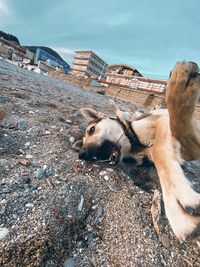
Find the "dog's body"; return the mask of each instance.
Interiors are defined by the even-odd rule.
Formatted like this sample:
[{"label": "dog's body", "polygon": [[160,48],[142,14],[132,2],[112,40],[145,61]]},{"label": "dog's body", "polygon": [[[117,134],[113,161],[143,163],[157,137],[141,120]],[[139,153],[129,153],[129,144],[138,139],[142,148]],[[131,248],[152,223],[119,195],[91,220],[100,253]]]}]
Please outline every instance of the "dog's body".
[{"label": "dog's body", "polygon": [[195,118],[194,114],[195,110],[195,106],[200,94],[200,76],[198,73],[198,66],[194,63],[186,62],[177,63],[174,69],[167,85],[167,105],[168,109],[162,109],[154,110],[144,115],[136,113],[132,115],[126,112],[121,111],[113,101],[110,102],[115,112],[117,118],[111,118],[106,116],[91,109],[82,109],[81,112],[86,119],[89,125],[87,128],[85,136],[82,141],[75,142],[74,147],[80,147],[79,158],[86,160],[100,159],[105,160],[112,159],[116,164],[125,158],[133,158],[140,165],[144,157],[148,157],[155,165],[160,179],[165,207],[166,214],[173,230],[178,239],[181,241],[191,234],[196,233],[200,230],[200,195],[193,190],[180,165],[186,160],[193,160],[200,159],[200,124]]}]

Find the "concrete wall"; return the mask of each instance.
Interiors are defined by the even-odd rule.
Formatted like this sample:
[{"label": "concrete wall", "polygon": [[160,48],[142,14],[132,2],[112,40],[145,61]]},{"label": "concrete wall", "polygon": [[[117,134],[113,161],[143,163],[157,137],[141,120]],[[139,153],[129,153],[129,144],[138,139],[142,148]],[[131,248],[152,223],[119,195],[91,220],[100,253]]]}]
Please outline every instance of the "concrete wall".
[{"label": "concrete wall", "polygon": [[[78,86],[87,90],[111,96],[114,98],[118,98],[132,103],[136,106],[140,107],[144,107],[148,109],[151,109],[157,106],[164,108],[166,107],[165,96],[163,95],[153,93],[143,92],[139,90],[131,89],[117,86],[99,87],[94,87],[90,86],[91,79],[87,79],[83,77],[78,77],[74,75],[70,75],[55,73],[53,75],[54,78],[60,79],[68,83],[70,83],[76,86]],[[198,104],[196,108],[197,113],[197,117],[200,119],[200,104]]]},{"label": "concrete wall", "polygon": [[[148,109],[151,109],[157,106],[164,108],[166,107],[165,95],[161,95],[151,94],[137,90],[125,88],[113,87],[103,88],[105,89],[95,88],[90,86],[85,88],[94,92],[103,93],[111,96],[114,98],[118,98],[132,103],[136,106],[140,107],[144,107]],[[199,120],[200,118],[200,105],[199,103],[196,107],[197,117]]]}]

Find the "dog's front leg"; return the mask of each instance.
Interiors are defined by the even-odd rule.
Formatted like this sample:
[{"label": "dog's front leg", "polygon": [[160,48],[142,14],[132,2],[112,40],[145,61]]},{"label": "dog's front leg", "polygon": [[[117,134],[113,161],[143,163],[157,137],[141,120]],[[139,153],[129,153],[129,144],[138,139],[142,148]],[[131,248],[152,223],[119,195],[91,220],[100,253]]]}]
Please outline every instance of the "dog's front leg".
[{"label": "dog's front leg", "polygon": [[190,62],[178,62],[175,67],[168,82],[166,90],[167,106],[169,112],[170,120],[170,124],[172,135],[180,142],[181,146],[181,154],[185,160],[191,160],[200,159],[200,125],[199,121],[195,117],[195,107],[200,95],[200,78],[198,65],[194,63]]},{"label": "dog's front leg", "polygon": [[159,176],[162,189],[164,203],[165,207],[166,215],[175,234],[177,238],[181,241],[185,239],[188,236],[199,231],[200,229],[200,216],[197,215],[200,204],[200,194],[199,194],[193,190],[189,182],[185,176],[183,171],[181,167],[178,155],[179,152],[176,146],[176,142],[171,135],[170,129],[167,117],[163,117],[157,120],[157,130],[155,142],[151,150],[151,157],[154,162]]}]

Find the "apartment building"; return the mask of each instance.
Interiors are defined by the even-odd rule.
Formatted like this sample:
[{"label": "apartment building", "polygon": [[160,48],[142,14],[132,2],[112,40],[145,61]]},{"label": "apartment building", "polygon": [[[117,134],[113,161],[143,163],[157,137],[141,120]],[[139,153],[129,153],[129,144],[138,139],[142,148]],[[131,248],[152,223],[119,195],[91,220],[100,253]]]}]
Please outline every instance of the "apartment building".
[{"label": "apartment building", "polygon": [[75,51],[75,53],[72,70],[72,74],[83,76],[93,77],[98,78],[105,80],[106,78],[106,73],[108,64],[95,53],[92,51]]}]

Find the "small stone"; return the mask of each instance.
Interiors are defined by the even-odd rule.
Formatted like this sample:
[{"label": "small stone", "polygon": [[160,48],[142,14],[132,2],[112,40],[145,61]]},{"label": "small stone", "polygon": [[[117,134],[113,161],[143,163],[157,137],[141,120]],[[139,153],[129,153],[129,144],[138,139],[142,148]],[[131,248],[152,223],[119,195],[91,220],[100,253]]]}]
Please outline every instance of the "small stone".
[{"label": "small stone", "polygon": [[29,154],[27,156],[26,154],[26,159],[32,159],[33,157],[33,155]]},{"label": "small stone", "polygon": [[74,143],[75,141],[75,137],[71,136],[69,139],[70,143]]},{"label": "small stone", "polygon": [[163,234],[160,238],[161,238],[161,241],[164,247],[168,249],[170,248],[171,244],[169,237],[167,235]]},{"label": "small stone", "polygon": [[20,162],[18,163],[24,166],[29,166],[31,163],[31,161],[27,159],[21,159],[17,162]]},{"label": "small stone", "polygon": [[32,187],[33,190],[37,190],[39,186],[40,185],[34,184]]},{"label": "small stone", "polygon": [[38,168],[36,171],[36,177],[37,179],[41,179],[45,176],[46,170],[46,168],[42,167],[44,168]]},{"label": "small stone", "polygon": [[44,134],[46,135],[50,135],[51,132],[49,131],[45,131]]},{"label": "small stone", "polygon": [[105,175],[104,178],[105,181],[108,181],[109,180],[109,176],[107,175]]},{"label": "small stone", "polygon": [[83,207],[84,199],[82,195],[81,198],[81,199],[78,206],[78,210],[81,211],[82,211]]},{"label": "small stone", "polygon": [[63,266],[66,267],[75,267],[75,262],[72,258],[68,258],[67,261],[66,259]]},{"label": "small stone", "polygon": [[136,206],[139,206],[140,203],[140,199],[137,197],[133,197],[133,201]]},{"label": "small stone", "polygon": [[149,237],[150,233],[150,229],[147,227],[146,227],[143,232],[144,237],[147,237],[145,238]]},{"label": "small stone", "polygon": [[48,169],[47,168],[45,175],[47,177],[54,175],[53,174],[52,170]]},{"label": "small stone", "polygon": [[72,124],[72,121],[68,119],[67,118],[66,123],[71,124]]},{"label": "small stone", "polygon": [[25,206],[28,208],[33,208],[35,206],[31,203],[27,203]]},{"label": "small stone", "polygon": [[25,148],[29,148],[31,143],[30,142],[26,142],[25,144]]},{"label": "small stone", "polygon": [[93,233],[89,233],[87,237],[86,244],[89,246],[92,242],[94,240],[94,236]]},{"label": "small stone", "polygon": [[20,119],[17,124],[18,129],[21,130],[25,130],[27,127],[27,123],[24,119]]},{"label": "small stone", "polygon": [[61,207],[60,211],[63,215],[67,215],[68,214],[68,210],[67,207]]},{"label": "small stone", "polygon": [[36,113],[34,111],[30,111],[27,113],[34,115]]},{"label": "small stone", "polygon": [[99,173],[101,177],[102,176],[103,176],[107,174],[107,172],[106,171],[102,171]]},{"label": "small stone", "polygon": [[7,236],[9,232],[10,231],[6,228],[0,228],[0,240],[1,240]]},{"label": "small stone", "polygon": [[25,152],[21,149],[19,149],[19,153],[21,154],[25,154]]}]

